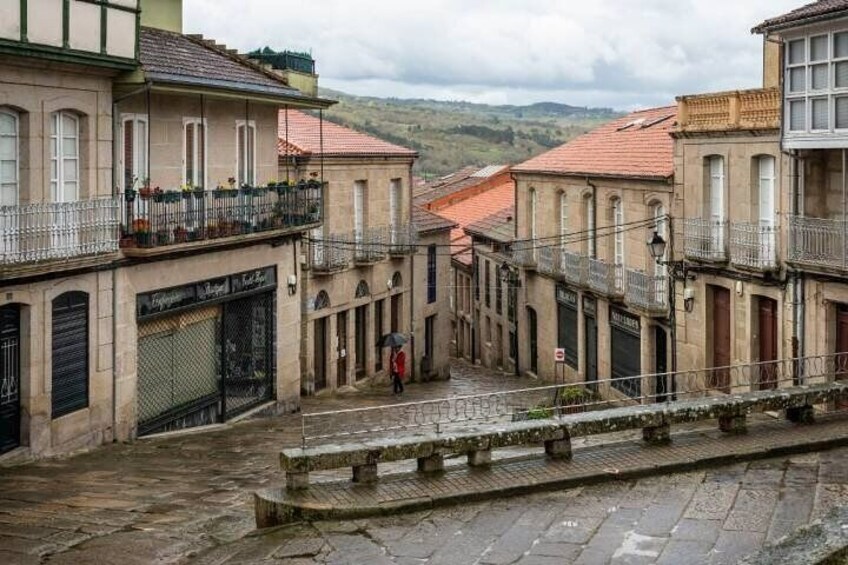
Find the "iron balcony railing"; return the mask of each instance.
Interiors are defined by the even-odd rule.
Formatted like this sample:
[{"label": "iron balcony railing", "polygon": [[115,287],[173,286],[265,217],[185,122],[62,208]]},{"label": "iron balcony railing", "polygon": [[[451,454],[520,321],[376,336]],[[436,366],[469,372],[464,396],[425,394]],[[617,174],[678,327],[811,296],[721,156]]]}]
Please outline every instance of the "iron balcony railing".
[{"label": "iron balcony railing", "polygon": [[316,273],[322,273],[333,272],[345,269],[349,266],[353,258],[353,248],[350,237],[343,234],[331,234],[326,236],[310,237],[310,250],[311,268]]},{"label": "iron balcony railing", "polygon": [[557,262],[555,261],[557,254],[553,248],[549,247],[542,247],[537,250],[537,271],[542,274],[553,276],[557,273]]},{"label": "iron balcony railing", "polygon": [[723,220],[718,220],[699,218],[689,218],[683,220],[684,232],[684,252],[687,257],[701,261],[722,262],[727,261],[726,242],[727,222]]},{"label": "iron balcony railing", "polygon": [[798,216],[789,216],[789,232],[790,242],[787,257],[788,261],[804,266],[839,270],[844,271],[848,270],[848,221],[840,219],[828,219]]},{"label": "iron balcony railing", "polygon": [[511,250],[513,264],[526,269],[535,269],[538,261],[538,254],[539,250],[536,249],[532,242],[524,241],[514,242]]},{"label": "iron balcony railing", "polygon": [[0,265],[17,265],[114,253],[118,248],[119,202],[117,197],[82,201],[26,204],[15,206],[0,206]]},{"label": "iron balcony railing", "polygon": [[566,281],[574,285],[585,286],[588,284],[588,257],[576,252],[566,250],[562,250],[562,265],[563,275]]},{"label": "iron balcony railing", "polygon": [[389,254],[393,256],[401,256],[415,253],[418,242],[417,228],[412,224],[402,224],[400,225],[392,225],[388,227],[388,234],[387,241]]},{"label": "iron balcony railing", "polygon": [[778,231],[775,226],[756,223],[731,222],[730,227],[730,250],[731,262],[735,265],[740,267],[763,271],[769,271],[777,268],[777,249]]},{"label": "iron balcony railing", "polygon": [[588,287],[599,293],[612,297],[624,295],[624,266],[620,264],[614,264],[605,262],[597,259],[589,258],[588,261],[589,272],[588,277]]},{"label": "iron balcony railing", "polygon": [[664,275],[650,275],[641,271],[627,270],[627,279],[625,300],[629,305],[653,312],[665,312],[668,308],[669,279]]},{"label": "iron balcony railing", "polygon": [[354,230],[353,234],[354,254],[354,261],[358,263],[374,263],[384,259],[387,253],[386,242],[387,229],[382,227],[371,227],[360,230]]},{"label": "iron balcony railing", "polygon": [[237,189],[162,191],[129,190],[125,192],[123,237],[121,243],[123,247],[153,248],[178,244],[296,228],[308,229],[322,222],[322,208],[323,188],[320,183],[304,182],[294,186],[248,187]]}]

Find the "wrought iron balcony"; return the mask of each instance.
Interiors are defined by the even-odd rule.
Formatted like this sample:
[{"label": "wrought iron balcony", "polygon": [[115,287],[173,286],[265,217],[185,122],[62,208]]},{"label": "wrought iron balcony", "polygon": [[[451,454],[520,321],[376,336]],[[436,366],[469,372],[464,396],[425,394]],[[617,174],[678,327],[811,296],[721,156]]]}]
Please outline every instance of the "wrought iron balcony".
[{"label": "wrought iron balcony", "polygon": [[558,272],[557,266],[558,250],[556,250],[551,247],[542,247],[538,249],[537,270],[540,273],[550,276],[554,276]]},{"label": "wrought iron balcony", "polygon": [[386,229],[381,227],[378,228],[372,227],[360,231],[354,230],[352,239],[354,248],[354,261],[359,264],[370,264],[378,262],[386,258]]},{"label": "wrought iron balcony", "polygon": [[391,256],[403,256],[415,253],[418,240],[417,231],[414,225],[409,224],[404,225],[390,226],[388,229],[388,251]]},{"label": "wrought iron balcony", "polygon": [[340,271],[348,268],[353,258],[353,247],[349,236],[342,234],[332,234],[325,237],[310,238],[310,265],[314,274],[328,274]]},{"label": "wrought iron balcony", "polygon": [[588,258],[588,285],[592,290],[610,297],[624,296],[624,265],[608,263],[597,259]]},{"label": "wrought iron balcony", "polygon": [[587,286],[588,282],[588,257],[581,254],[567,250],[563,250],[561,260],[563,275],[566,281],[574,285]]},{"label": "wrought iron balcony", "polygon": [[730,249],[731,261],[734,265],[745,268],[762,271],[771,271],[777,269],[777,251],[778,231],[777,227],[770,225],[763,225],[756,223],[747,223],[731,222],[730,227]]},{"label": "wrought iron balcony", "polygon": [[841,219],[828,219],[798,216],[789,216],[789,234],[790,240],[787,261],[803,266],[828,270],[848,271],[848,221]]},{"label": "wrought iron balcony", "polygon": [[125,192],[124,213],[125,220],[121,245],[126,254],[146,254],[144,250],[162,250],[171,246],[186,244],[201,245],[236,237],[249,238],[263,238],[275,233],[303,231],[316,226],[322,221],[322,206],[323,186],[318,183],[302,183],[298,186],[262,187],[246,187],[241,189],[168,191],[164,192],[129,191]]},{"label": "wrought iron balcony", "polygon": [[668,303],[669,281],[667,276],[650,275],[640,271],[628,269],[625,301],[633,306],[653,313],[665,313],[668,309]]},{"label": "wrought iron balcony", "polygon": [[118,251],[119,198],[110,198],[58,203],[38,203],[15,206],[0,206],[0,267],[18,266],[49,261],[65,261],[82,257],[112,254]]},{"label": "wrought iron balcony", "polygon": [[538,251],[535,247],[532,242],[522,241],[513,243],[512,248],[512,262],[518,266],[528,270],[535,270],[537,265],[538,257]]},{"label": "wrought iron balcony", "polygon": [[684,232],[684,251],[686,256],[691,259],[710,262],[723,262],[727,261],[726,242],[727,222],[723,220],[717,220],[698,218],[688,218],[683,220]]}]

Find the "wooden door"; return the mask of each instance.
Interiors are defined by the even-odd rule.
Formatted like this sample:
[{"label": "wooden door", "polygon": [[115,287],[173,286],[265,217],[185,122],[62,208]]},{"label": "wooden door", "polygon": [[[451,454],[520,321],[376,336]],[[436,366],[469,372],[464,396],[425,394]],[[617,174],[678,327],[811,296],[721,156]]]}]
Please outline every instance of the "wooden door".
[{"label": "wooden door", "polygon": [[337,386],[340,387],[347,384],[347,312],[341,312],[337,314]]},{"label": "wooden door", "polygon": [[326,365],[327,353],[326,349],[327,333],[327,326],[326,322],[327,318],[322,318],[314,320],[314,346],[313,353],[315,377],[315,390],[316,392],[325,388],[327,383],[326,376]]},{"label": "wooden door", "polygon": [[777,388],[777,367],[774,362],[777,358],[777,302],[761,296],[758,300],[759,353],[760,364],[758,372],[758,389],[763,390]]},{"label": "wooden door", "polygon": [[730,294],[729,290],[721,287],[712,287],[713,305],[712,344],[713,345],[712,366],[720,368],[712,372],[709,388],[717,389],[730,394],[730,372],[728,368],[731,361],[731,338],[730,334],[731,328]]},{"label": "wooden door", "polygon": [[[836,380],[848,380],[848,305],[840,305],[837,307],[836,326],[836,342],[835,346],[837,355],[836,358]],[[843,399],[837,403],[837,409],[848,409],[848,399]]]}]

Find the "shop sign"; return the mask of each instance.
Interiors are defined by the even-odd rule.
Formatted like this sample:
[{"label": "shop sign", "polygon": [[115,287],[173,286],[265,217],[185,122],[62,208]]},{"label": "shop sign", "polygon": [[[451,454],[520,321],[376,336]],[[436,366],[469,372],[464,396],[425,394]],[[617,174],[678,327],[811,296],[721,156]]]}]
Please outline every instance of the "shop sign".
[{"label": "shop sign", "polygon": [[577,293],[562,285],[556,285],[556,300],[560,303],[576,309],[578,302],[578,297]]},{"label": "shop sign", "polygon": [[632,333],[636,335],[640,335],[640,322],[639,318],[617,309],[610,309],[610,321],[611,325]]},{"label": "shop sign", "polygon": [[198,282],[178,287],[174,287],[137,295],[137,311],[138,319],[174,310],[197,305],[258,290],[276,288],[276,272],[274,266]]}]

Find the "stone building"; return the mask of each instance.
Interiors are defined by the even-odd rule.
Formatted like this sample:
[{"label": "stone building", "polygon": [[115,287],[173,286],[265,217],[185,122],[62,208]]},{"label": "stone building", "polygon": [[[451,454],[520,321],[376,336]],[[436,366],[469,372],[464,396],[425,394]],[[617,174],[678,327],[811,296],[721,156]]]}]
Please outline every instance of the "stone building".
[{"label": "stone building", "polygon": [[159,431],[224,420],[259,406],[295,409],[299,401],[299,365],[299,237],[321,221],[321,182],[299,189],[263,186],[277,177],[277,112],[282,107],[319,108],[330,104],[289,87],[281,74],[206,39],[181,34],[181,2],[118,0],[100,5],[82,1],[29,0],[11,3],[0,23],[0,84],[0,279],[0,452],[44,456]]},{"label": "stone building", "polygon": [[[763,35],[777,68],[766,74],[780,77],[782,89],[777,93],[780,125],[779,148],[784,155],[781,196],[782,205],[781,242],[785,246],[786,278],[793,294],[786,298],[785,312],[792,312],[792,351],[799,356],[830,355],[848,352],[848,219],[848,61],[848,1],[828,0],[809,4],[761,23],[753,31]],[[846,356],[836,355],[835,373],[841,375],[845,373]]]},{"label": "stone building", "polygon": [[[649,255],[646,242],[653,229],[665,234],[673,191],[672,130],[677,115],[674,106],[633,112],[546,153],[513,167],[516,189],[516,237],[512,247],[513,263],[520,268],[520,300],[517,314],[519,369],[545,378],[585,384],[606,396],[639,398],[665,394],[666,382],[627,377],[669,370],[671,362],[671,349],[668,272]],[[564,348],[564,363],[555,363],[555,348]]]},{"label": "stone building", "polygon": [[[470,234],[465,228],[496,215],[502,220],[513,215],[510,211],[514,205],[514,186],[508,166],[493,165],[481,168],[469,167],[415,189],[415,203],[457,223],[450,236],[451,271],[450,282],[452,289],[451,351],[454,356],[511,372],[516,370],[509,354],[509,329],[512,323],[507,321],[504,307],[495,308],[496,304],[506,304],[506,287],[498,277],[504,258],[500,253],[511,235],[499,229],[493,238],[487,237],[489,225],[481,226],[484,233]],[[492,253],[492,245],[495,240],[499,242],[496,254],[481,260],[477,256],[482,253]],[[489,279],[479,269],[489,267]],[[481,293],[481,288],[488,283],[489,290]]]},{"label": "stone building", "polygon": [[[769,88],[678,97],[678,126],[675,130],[675,195],[677,203],[673,221],[675,257],[686,261],[686,277],[677,276],[677,319],[678,363],[680,370],[772,361],[793,356],[792,335],[792,284],[786,268],[784,234],[789,203],[783,190],[789,178],[789,160],[779,150],[779,88]],[[731,383],[729,371],[716,373],[712,382],[697,385],[728,391],[737,383]],[[768,387],[777,385],[767,368],[755,376],[759,386]]]},{"label": "stone building", "polygon": [[303,310],[301,390],[306,394],[337,389],[365,379],[388,379],[389,351],[378,343],[383,335],[394,331],[413,336],[405,347],[408,356],[415,361],[409,369],[411,378],[447,373],[447,357],[435,354],[437,344],[446,342],[447,308],[442,315],[432,309],[446,303],[446,292],[439,292],[439,273],[446,273],[444,258],[440,263],[438,249],[452,224],[441,225],[428,214],[426,231],[420,234],[413,223],[411,179],[416,152],[329,122],[321,124],[318,117],[292,110],[279,114],[279,178],[284,179],[306,179],[318,175],[325,180],[325,215],[323,225],[311,231],[302,259],[306,269],[303,285]]},{"label": "stone building", "polygon": [[120,198],[112,192],[113,78],[136,67],[138,6],[136,0],[125,0],[102,6],[76,1],[60,3],[41,0],[5,3],[0,20],[0,289],[0,455],[21,446],[32,454],[51,454],[101,443],[113,439],[113,347],[114,278],[108,267],[118,256],[118,222]]}]

